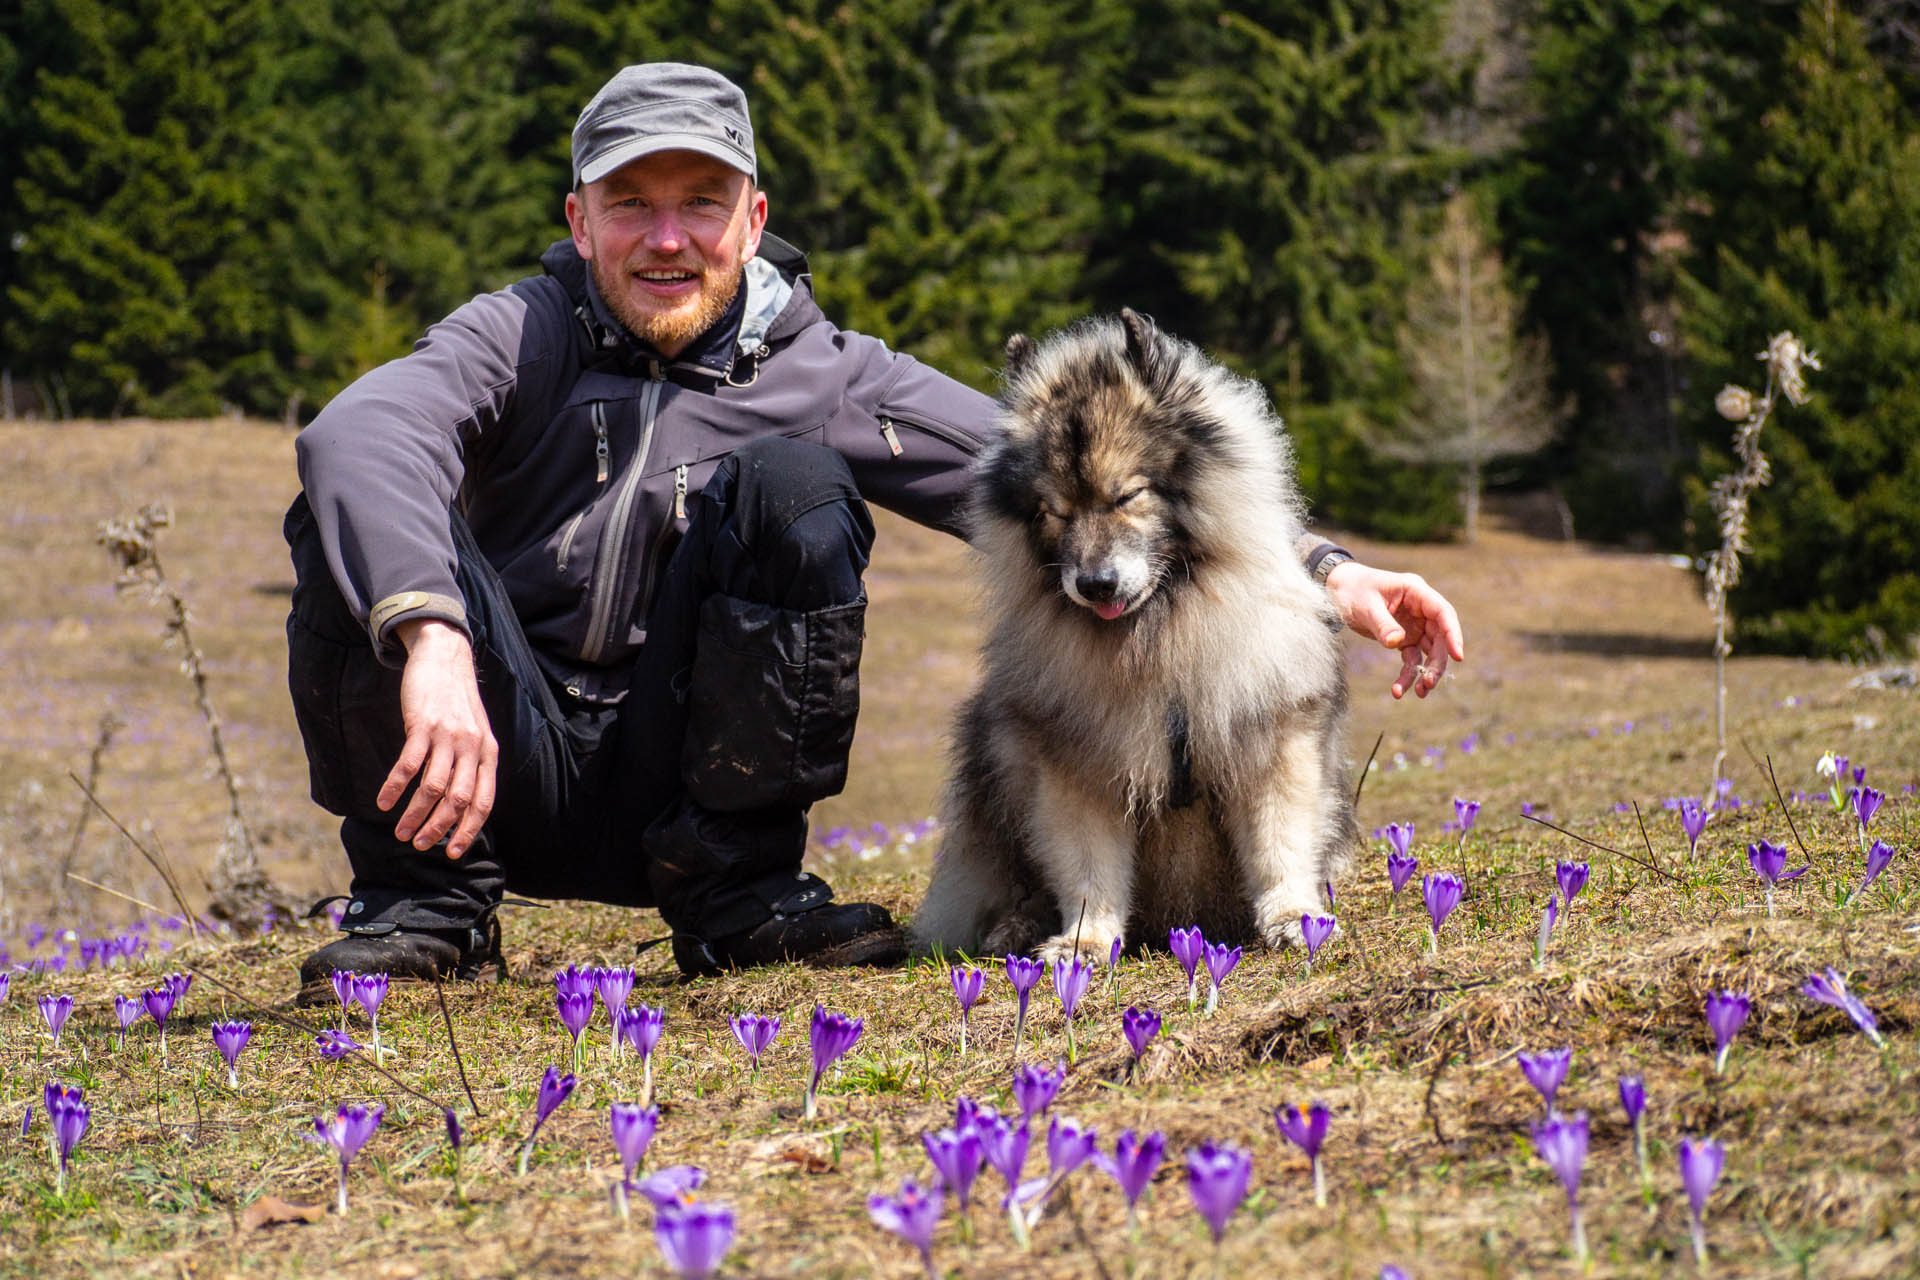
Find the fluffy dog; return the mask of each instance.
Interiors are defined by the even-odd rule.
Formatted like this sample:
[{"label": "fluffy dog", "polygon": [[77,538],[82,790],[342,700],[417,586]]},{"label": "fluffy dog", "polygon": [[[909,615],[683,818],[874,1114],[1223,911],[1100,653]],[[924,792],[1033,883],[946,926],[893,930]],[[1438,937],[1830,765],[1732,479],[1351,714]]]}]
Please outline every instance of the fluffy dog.
[{"label": "fluffy dog", "polygon": [[1327,909],[1323,892],[1358,841],[1344,760],[1345,674],[1332,604],[1303,568],[1296,548],[1304,522],[1288,444],[1262,390],[1126,310],[1119,319],[1088,319],[1038,345],[1022,334],[1008,341],[1002,435],[978,461],[970,513],[972,545],[983,563],[988,627],[983,680],[959,713],[942,816],[945,831],[927,898],[912,924],[917,946],[980,953],[1036,951],[1049,960],[1078,950],[1104,958],[1114,940],[1161,941],[1169,928],[1199,924],[1209,940],[1256,938],[1276,947],[1300,941],[1300,916]]}]

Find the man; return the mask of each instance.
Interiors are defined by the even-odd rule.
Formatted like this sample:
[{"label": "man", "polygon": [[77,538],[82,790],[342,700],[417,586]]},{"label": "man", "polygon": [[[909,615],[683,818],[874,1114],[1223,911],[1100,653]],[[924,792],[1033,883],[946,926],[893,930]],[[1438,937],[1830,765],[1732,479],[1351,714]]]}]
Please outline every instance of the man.
[{"label": "man", "polygon": [[[499,965],[497,910],[506,891],[659,908],[688,975],[791,958],[822,964],[888,963],[903,956],[903,939],[883,907],[833,902],[831,888],[800,868],[808,805],[842,788],[856,711],[872,501],[957,535],[968,462],[991,429],[992,401],[867,337],[835,328],[813,302],[804,256],[768,233],[745,95],[717,73],[676,63],[626,67],[584,109],[572,135],[574,189],[565,202],[571,235],[543,255],[545,274],[473,300],[427,332],[410,355],[369,373],[339,395],[298,438],[303,493],[286,518],[298,583],[289,620],[290,680],[316,801],[338,815],[354,879],[339,938],[302,963],[303,997],[321,996],[335,967],[410,977],[476,976]],[[1395,694],[1428,692],[1462,644],[1452,608],[1417,576],[1381,573],[1323,542],[1301,548],[1355,629],[1403,652]]]}]

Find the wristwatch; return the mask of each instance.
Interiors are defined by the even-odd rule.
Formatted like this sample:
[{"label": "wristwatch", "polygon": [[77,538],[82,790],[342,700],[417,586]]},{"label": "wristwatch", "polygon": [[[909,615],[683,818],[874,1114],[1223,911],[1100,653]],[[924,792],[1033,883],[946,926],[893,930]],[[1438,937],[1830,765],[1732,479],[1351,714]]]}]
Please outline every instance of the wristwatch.
[{"label": "wristwatch", "polygon": [[1307,564],[1308,572],[1315,582],[1324,587],[1331,572],[1338,565],[1352,561],[1355,557],[1344,549],[1330,543],[1323,545],[1310,554]]}]

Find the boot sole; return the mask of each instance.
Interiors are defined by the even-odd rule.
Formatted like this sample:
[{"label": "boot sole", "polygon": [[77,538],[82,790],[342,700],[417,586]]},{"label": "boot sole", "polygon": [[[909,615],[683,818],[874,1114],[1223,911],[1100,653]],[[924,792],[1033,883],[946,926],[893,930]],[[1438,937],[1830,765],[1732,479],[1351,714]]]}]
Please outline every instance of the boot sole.
[{"label": "boot sole", "polygon": [[[304,983],[295,996],[295,1007],[302,1008],[337,1006],[338,1000],[329,978]],[[490,961],[469,972],[450,972],[439,976],[438,981],[442,983],[467,982],[491,982],[496,984],[506,981],[505,968],[500,964]],[[430,985],[433,980],[407,976],[395,976],[390,979],[391,985]]]},{"label": "boot sole", "polygon": [[865,934],[801,958],[801,963],[811,968],[877,967],[892,967],[905,962],[911,952],[905,929],[894,928]]}]

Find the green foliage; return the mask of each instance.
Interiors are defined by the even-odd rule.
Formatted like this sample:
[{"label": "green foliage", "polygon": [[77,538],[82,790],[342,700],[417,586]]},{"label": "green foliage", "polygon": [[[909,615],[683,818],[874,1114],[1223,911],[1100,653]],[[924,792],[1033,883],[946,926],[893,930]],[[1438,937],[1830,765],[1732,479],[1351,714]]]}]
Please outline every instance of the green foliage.
[{"label": "green foliage", "polygon": [[[1778,409],[1760,441],[1773,464],[1773,482],[1755,495],[1742,579],[1731,598],[1741,644],[1749,648],[1868,657],[1912,648],[1920,629],[1920,461],[1912,447],[1912,425],[1920,413],[1920,205],[1920,138],[1895,86],[1869,55],[1859,23],[1847,15],[1809,4],[1800,27],[1754,90],[1765,101],[1719,159],[1724,200],[1699,221],[1687,283],[1687,336],[1696,371],[1686,424],[1703,452],[1689,492],[1702,508],[1703,485],[1727,468],[1729,429],[1712,412],[1707,397],[1723,382],[1756,383],[1761,375],[1753,358],[1773,332],[1788,328],[1821,357],[1825,370],[1809,377],[1810,403]],[[1717,537],[1709,517],[1701,517],[1700,538]]]}]

